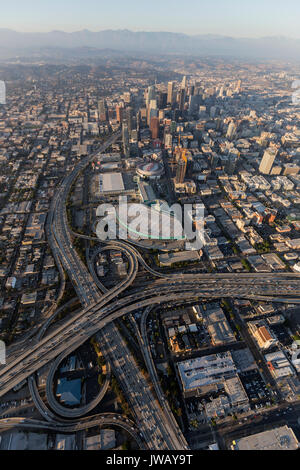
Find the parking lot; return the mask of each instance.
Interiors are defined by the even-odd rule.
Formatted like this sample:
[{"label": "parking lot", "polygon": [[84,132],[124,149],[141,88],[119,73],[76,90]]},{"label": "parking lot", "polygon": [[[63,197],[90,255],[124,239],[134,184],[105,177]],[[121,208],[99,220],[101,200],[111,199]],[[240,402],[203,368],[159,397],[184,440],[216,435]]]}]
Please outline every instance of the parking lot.
[{"label": "parking lot", "polygon": [[263,404],[267,404],[270,399],[270,394],[264,382],[261,377],[257,371],[249,371],[241,374],[240,373],[240,377],[246,392],[250,400],[251,405],[253,405],[253,408],[257,408],[255,405]]}]

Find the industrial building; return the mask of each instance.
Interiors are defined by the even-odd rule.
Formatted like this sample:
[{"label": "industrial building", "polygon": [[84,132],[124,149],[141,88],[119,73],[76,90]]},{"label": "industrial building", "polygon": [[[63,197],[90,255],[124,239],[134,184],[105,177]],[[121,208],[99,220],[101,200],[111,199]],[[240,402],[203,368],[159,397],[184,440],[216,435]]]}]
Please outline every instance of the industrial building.
[{"label": "industrial building", "polygon": [[204,321],[206,328],[209,333],[213,345],[218,346],[237,341],[222,309],[217,305],[213,305],[211,306],[207,306],[206,310],[202,309],[202,313]]},{"label": "industrial building", "polygon": [[65,378],[59,378],[57,384],[56,394],[58,398],[59,397],[61,402],[69,406],[79,405],[81,401],[81,379],[69,380]]},{"label": "industrial building", "polygon": [[178,263],[193,262],[201,260],[202,252],[201,250],[199,251],[188,251],[172,252],[160,254],[158,257],[160,265],[161,266],[171,266]]},{"label": "industrial building", "polygon": [[240,413],[246,412],[250,410],[250,406],[249,399],[241,381],[238,375],[237,376],[224,380],[224,388],[228,398],[231,406],[234,411]]},{"label": "industrial building", "polygon": [[224,381],[237,375],[236,367],[231,354],[228,350],[227,352],[196,358],[177,363],[178,370],[182,385],[183,391],[186,397],[199,396],[215,391],[221,391],[224,387]]},{"label": "industrial building", "polygon": [[276,351],[276,352],[269,354],[265,355],[265,359],[267,363],[269,369],[275,379],[280,379],[280,378],[294,375],[294,372],[292,367],[290,363],[285,355],[283,351]]},{"label": "industrial building", "polygon": [[122,193],[125,189],[124,183],[123,181],[122,174],[120,173],[104,173],[99,175],[99,179],[100,193]]},{"label": "industrial building", "polygon": [[234,450],[255,450],[259,451],[266,450],[297,450],[299,447],[299,443],[292,429],[286,425],[281,427],[280,427],[242,438],[232,442],[231,449]]},{"label": "industrial building", "polygon": [[101,429],[99,434],[89,437],[85,439],[85,450],[93,451],[96,450],[109,450],[115,448],[116,444],[116,435],[114,430],[108,429]]}]

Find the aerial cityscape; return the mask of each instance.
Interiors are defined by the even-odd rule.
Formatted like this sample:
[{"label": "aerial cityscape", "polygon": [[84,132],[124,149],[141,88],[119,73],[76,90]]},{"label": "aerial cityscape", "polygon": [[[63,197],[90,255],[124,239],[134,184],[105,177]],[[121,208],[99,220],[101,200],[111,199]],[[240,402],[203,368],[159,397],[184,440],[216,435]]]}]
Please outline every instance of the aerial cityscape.
[{"label": "aerial cityscape", "polygon": [[[51,31],[52,23],[33,26],[20,17],[13,23],[9,4],[0,25],[0,450],[98,450],[111,452],[112,464],[142,465],[135,451],[163,451],[158,462],[154,452],[148,464],[188,463],[198,451],[226,451],[297,450],[300,446],[300,39],[280,39],[289,30],[276,31],[261,39],[259,29],[243,39],[238,28],[232,35],[210,24],[211,33],[186,27],[177,32],[165,22],[152,29],[146,22],[129,32],[125,14],[122,29],[110,22],[99,32],[86,30],[88,19],[80,31]],[[182,460],[168,462],[168,451],[176,451]]]}]

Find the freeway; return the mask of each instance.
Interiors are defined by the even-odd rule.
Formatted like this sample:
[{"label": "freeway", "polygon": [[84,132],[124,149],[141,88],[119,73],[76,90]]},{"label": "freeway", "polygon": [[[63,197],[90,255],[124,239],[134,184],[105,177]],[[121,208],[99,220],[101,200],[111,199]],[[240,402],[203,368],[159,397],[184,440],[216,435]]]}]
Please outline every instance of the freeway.
[{"label": "freeway", "polygon": [[[121,381],[126,397],[131,404],[137,420],[150,448],[158,449],[165,445],[169,449],[178,449],[187,448],[182,437],[174,426],[174,419],[170,418],[159,406],[142,375],[138,369],[113,321],[136,310],[152,305],[173,301],[206,298],[235,297],[277,302],[300,303],[299,275],[291,273],[250,274],[178,274],[165,276],[149,267],[136,249],[125,243],[115,241],[107,244],[106,249],[114,249],[123,250],[129,261],[128,276],[121,283],[111,290],[98,289],[97,284],[73,248],[70,232],[68,226],[65,203],[73,183],[79,174],[96,154],[93,154],[81,162],[65,179],[56,194],[52,202],[49,215],[49,225],[50,229],[49,242],[55,257],[68,273],[83,306],[82,310],[55,328],[44,338],[31,342],[30,347],[17,356],[9,357],[7,366],[0,369],[0,397],[39,369],[59,356],[60,361],[96,333],[110,359],[114,372],[119,380],[126,376],[127,380]],[[138,291],[134,291],[134,284],[139,265],[160,279],[140,285]],[[120,134],[109,139],[97,152],[104,151]],[[121,366],[118,360],[120,353],[128,359],[125,366]],[[119,295],[132,286],[133,291],[121,299]],[[130,382],[129,377],[136,377],[139,381]],[[111,342],[107,345],[107,338],[111,338]],[[149,412],[153,419],[149,421]],[[55,367],[60,364],[57,359]],[[141,301],[141,291],[144,297]]]},{"label": "freeway", "polygon": [[215,298],[232,297],[266,301],[300,304],[300,297],[285,297],[287,288],[283,286],[280,292],[281,297],[272,296],[273,288],[269,291],[269,295],[262,295],[256,285],[250,290],[248,282],[243,286],[239,283],[235,286],[231,283],[226,287],[213,285],[209,288],[205,282],[202,288],[190,282],[183,284],[179,283],[178,287],[168,286],[152,289],[144,290],[144,300],[141,300],[140,291],[123,298],[115,300],[105,307],[92,306],[83,314],[79,314],[79,318],[67,325],[63,324],[56,329],[48,336],[26,352],[25,357],[15,360],[13,365],[8,364],[4,370],[0,371],[0,396],[2,396],[19,383],[67,349],[74,351],[89,338],[116,319],[134,311],[152,305],[166,303],[172,301],[177,301],[179,297],[184,300],[199,300],[199,298]]},{"label": "freeway", "polygon": [[73,433],[95,427],[118,427],[124,430],[131,435],[138,444],[141,449],[145,449],[146,447],[144,442],[142,441],[139,430],[133,422],[124,416],[112,413],[104,413],[102,414],[88,417],[77,423],[53,423],[25,418],[9,418],[0,420],[0,429],[6,429],[18,427],[18,428],[31,429],[36,429],[69,433]]},{"label": "freeway", "polygon": [[179,432],[180,429],[173,414],[168,401],[165,397],[164,393],[161,387],[159,379],[153,359],[147,335],[146,326],[147,317],[152,310],[152,307],[147,307],[144,312],[141,319],[141,332],[133,316],[130,316],[131,321],[138,339],[145,363],[146,365],[156,392],[157,396],[161,406],[168,418],[170,422],[173,422],[173,427],[178,429]]},{"label": "freeway", "polygon": [[[128,252],[128,257],[130,266],[128,275],[126,279],[113,289],[108,292],[107,291],[101,299],[100,293],[90,274],[73,249],[68,226],[65,203],[72,184],[82,168],[80,163],[65,180],[61,188],[62,193],[55,207],[53,223],[53,231],[57,246],[53,246],[52,249],[56,249],[58,245],[58,250],[61,261],[71,280],[83,305],[86,306],[99,302],[103,306],[111,301],[132,284],[136,276],[138,269],[137,257]],[[128,373],[139,378],[143,393],[141,401],[137,401],[134,408],[135,415],[144,407],[147,411],[151,406],[151,413],[154,417],[158,426],[154,433],[150,428],[145,419],[140,426],[149,447],[155,449],[160,447],[162,441],[165,448],[176,449],[182,448],[182,445],[173,429],[167,429],[167,423],[159,407],[154,404],[153,400],[146,404],[145,398],[147,394],[152,396],[148,385],[138,369],[136,364],[114,324],[110,324],[102,331],[98,335],[99,339],[104,343],[110,334],[117,342],[116,353],[122,348],[123,352],[128,358]],[[134,384],[131,389],[127,391],[127,399],[131,399],[135,391]],[[63,359],[68,352],[68,346],[65,341],[65,346],[60,358]],[[115,354],[110,354],[114,372],[116,372],[115,360]],[[85,165],[91,160],[91,156],[82,164]],[[80,323],[75,327],[75,331],[80,328]],[[110,143],[120,135],[113,137]],[[48,392],[51,381],[48,381]],[[118,380],[121,378],[116,373]],[[101,317],[103,312],[99,312]],[[84,336],[82,332],[80,334]]]}]

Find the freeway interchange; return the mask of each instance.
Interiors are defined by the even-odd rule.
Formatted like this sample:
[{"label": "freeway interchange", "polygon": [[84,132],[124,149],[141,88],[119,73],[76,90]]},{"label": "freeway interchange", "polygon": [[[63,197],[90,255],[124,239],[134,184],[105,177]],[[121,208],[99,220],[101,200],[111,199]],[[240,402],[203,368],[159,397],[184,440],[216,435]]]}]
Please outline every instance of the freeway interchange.
[{"label": "freeway interchange", "polygon": [[[48,217],[48,240],[57,264],[66,271],[82,304],[82,310],[54,328],[43,337],[38,337],[30,341],[28,347],[17,356],[8,357],[7,365],[0,369],[0,396],[4,395],[27,378],[31,384],[33,374],[47,364],[55,360],[47,385],[50,407],[59,414],[51,393],[52,380],[56,369],[64,358],[96,334],[105,359],[110,364],[135,417],[136,424],[148,448],[155,450],[179,450],[189,448],[169,408],[163,405],[165,401],[159,386],[155,383],[156,397],[150,388],[113,321],[136,310],[182,299],[187,301],[205,298],[221,298],[228,297],[299,304],[300,300],[300,288],[299,275],[290,273],[253,274],[186,274],[164,275],[155,271],[147,265],[139,251],[129,244],[121,241],[113,241],[103,246],[101,250],[116,249],[123,252],[127,258],[129,267],[127,276],[120,284],[108,291],[101,288],[73,248],[72,237],[76,235],[69,230],[66,211],[66,201],[72,185],[78,176],[95,156],[109,148],[120,136],[119,132],[107,140],[97,151],[80,162],[64,180],[53,199]],[[154,276],[154,280],[146,281],[135,288],[134,282],[140,266]],[[140,345],[150,371],[151,378],[156,381],[145,342],[141,338]],[[74,417],[79,417],[78,413],[74,413]],[[82,236],[88,239],[94,238]]]}]

